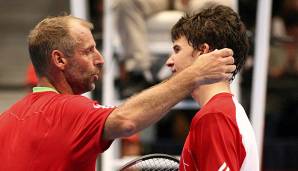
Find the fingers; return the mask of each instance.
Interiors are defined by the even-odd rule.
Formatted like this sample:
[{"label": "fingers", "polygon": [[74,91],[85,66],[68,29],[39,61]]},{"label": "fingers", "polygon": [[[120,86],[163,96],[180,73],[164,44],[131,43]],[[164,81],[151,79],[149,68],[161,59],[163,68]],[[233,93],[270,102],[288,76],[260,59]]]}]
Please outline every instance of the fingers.
[{"label": "fingers", "polygon": [[[224,71],[221,71],[216,74],[213,75],[214,80],[210,81],[213,82],[224,81],[228,81],[232,79],[233,77],[233,72],[236,68],[236,66],[235,65],[232,65],[224,67]],[[210,78],[212,78],[211,76]]]},{"label": "fingers", "polygon": [[224,49],[218,50],[214,53],[216,53],[220,56],[219,60],[224,64],[224,73],[228,74],[234,72],[236,69],[236,65],[234,65],[234,61],[235,63],[233,56],[233,51],[231,49],[225,48]]},{"label": "fingers", "polygon": [[231,73],[235,71],[236,69],[236,65],[226,65],[225,67],[225,71],[223,72],[227,73]]},{"label": "fingers", "polygon": [[223,77],[222,76],[223,80],[227,80],[228,81],[232,79],[233,75],[232,73],[225,73]]},{"label": "fingers", "polygon": [[236,69],[236,65],[234,65],[233,51],[231,49],[225,48],[224,49],[216,50],[212,52],[201,55],[193,65],[195,71],[200,71],[199,75],[205,77],[201,78],[201,84],[208,84],[218,82],[218,81],[229,80],[233,77],[233,73]]},{"label": "fingers", "polygon": [[227,56],[229,57],[220,58],[219,61],[220,59],[222,63],[228,65],[233,65],[234,63],[234,58],[231,56]]},{"label": "fingers", "polygon": [[233,56],[233,51],[231,49],[227,48],[224,48],[219,50],[217,49],[210,53],[213,53],[217,56],[224,57],[222,58]]}]

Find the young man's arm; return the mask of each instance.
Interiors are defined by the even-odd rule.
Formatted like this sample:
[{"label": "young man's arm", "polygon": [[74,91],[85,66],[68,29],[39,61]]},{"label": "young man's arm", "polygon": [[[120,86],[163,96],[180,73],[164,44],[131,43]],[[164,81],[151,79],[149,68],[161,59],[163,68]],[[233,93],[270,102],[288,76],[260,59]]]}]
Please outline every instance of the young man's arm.
[{"label": "young man's arm", "polygon": [[234,59],[232,58],[233,52],[229,49],[223,49],[214,51],[208,54],[201,55],[193,64],[181,72],[172,77],[168,80],[152,87],[130,98],[124,103],[117,108],[110,114],[105,123],[103,138],[106,140],[114,139],[118,137],[129,136],[145,128],[161,119],[173,106],[183,99],[193,91],[193,89],[200,85],[213,83],[219,81],[229,79],[231,76],[231,72],[235,71]]}]

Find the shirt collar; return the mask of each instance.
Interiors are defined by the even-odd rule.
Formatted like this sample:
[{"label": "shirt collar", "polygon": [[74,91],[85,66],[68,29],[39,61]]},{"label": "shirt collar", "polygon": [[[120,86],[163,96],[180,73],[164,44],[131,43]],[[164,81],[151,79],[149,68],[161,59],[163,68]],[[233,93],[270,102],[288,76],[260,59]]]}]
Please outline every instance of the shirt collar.
[{"label": "shirt collar", "polygon": [[37,92],[43,92],[50,91],[54,92],[59,93],[56,89],[49,87],[33,87],[33,91],[34,93]]}]

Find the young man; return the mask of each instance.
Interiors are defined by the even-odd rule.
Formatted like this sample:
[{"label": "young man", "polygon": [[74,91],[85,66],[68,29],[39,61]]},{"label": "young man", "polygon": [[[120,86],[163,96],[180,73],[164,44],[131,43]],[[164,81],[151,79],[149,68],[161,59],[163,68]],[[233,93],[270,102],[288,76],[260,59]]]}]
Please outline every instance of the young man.
[{"label": "young man", "polygon": [[[151,72],[153,66],[156,64],[148,48],[149,41],[146,22],[155,15],[163,11],[173,10],[184,11],[189,11],[198,10],[206,3],[210,2],[210,1],[232,6],[233,4],[233,0],[120,0],[115,3],[117,25],[119,34],[123,49],[122,64],[120,78],[122,82],[122,89],[121,94],[124,98],[138,91],[144,87],[148,87],[154,80],[154,76]],[[136,83],[137,79],[140,81]]]},{"label": "young man", "polygon": [[19,171],[29,170],[82,171],[94,171],[97,154],[104,152],[110,145],[115,138],[129,136],[158,121],[169,109],[188,95],[197,86],[208,83],[212,83],[229,78],[235,69],[231,50],[225,49],[203,56],[192,65],[179,74],[165,82],[155,86],[129,99],[123,104],[116,108],[112,108],[100,105],[96,102],[79,95],[80,94],[94,89],[96,80],[100,79],[104,62],[103,58],[96,48],[95,42],[91,32],[92,26],[89,22],[70,16],[60,16],[43,19],[30,33],[28,39],[30,56],[38,77],[38,87],[33,88],[33,93],[26,96],[13,105],[0,116],[0,170]]},{"label": "young man", "polygon": [[174,52],[167,61],[167,65],[171,68],[172,72],[176,75],[182,72],[196,61],[200,54],[204,54],[220,48],[227,47],[233,49],[236,67],[231,80],[225,80],[208,85],[201,85],[194,89],[191,94],[194,99],[201,107],[192,120],[189,133],[186,140],[181,156],[180,165],[180,171],[258,171],[259,169],[257,148],[254,133],[251,125],[244,110],[237,100],[231,93],[230,86],[230,82],[239,71],[244,63],[248,50],[248,41],[245,27],[236,13],[228,7],[217,5],[205,9],[196,15],[182,17],[172,28],[173,48]]}]

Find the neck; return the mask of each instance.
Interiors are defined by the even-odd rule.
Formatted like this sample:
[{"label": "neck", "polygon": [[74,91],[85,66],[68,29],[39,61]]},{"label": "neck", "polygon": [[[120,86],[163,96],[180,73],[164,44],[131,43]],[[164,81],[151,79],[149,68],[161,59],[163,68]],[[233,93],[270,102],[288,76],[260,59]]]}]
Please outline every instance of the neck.
[{"label": "neck", "polygon": [[61,94],[74,94],[71,88],[68,84],[65,84],[65,81],[61,80],[63,81],[59,80],[60,81],[55,80],[55,81],[48,78],[44,76],[43,76],[39,78],[37,86],[44,87],[49,87],[54,89]]},{"label": "neck", "polygon": [[223,82],[221,82],[208,85],[204,85],[199,87],[192,92],[192,96],[196,102],[198,102],[200,106],[204,106],[211,98],[217,94],[225,92],[227,93],[231,93],[230,87],[230,83],[227,81]]}]

